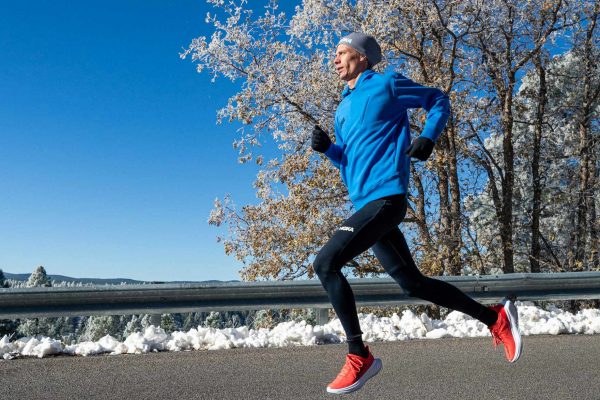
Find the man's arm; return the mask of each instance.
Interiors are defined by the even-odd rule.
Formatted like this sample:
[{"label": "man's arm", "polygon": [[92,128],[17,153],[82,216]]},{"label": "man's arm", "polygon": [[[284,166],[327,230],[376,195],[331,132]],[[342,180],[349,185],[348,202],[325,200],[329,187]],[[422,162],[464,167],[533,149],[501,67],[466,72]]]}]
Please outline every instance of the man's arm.
[{"label": "man's arm", "polygon": [[334,143],[332,143],[328,150],[324,153],[339,170],[342,159],[342,156],[343,152],[341,147]]},{"label": "man's arm", "polygon": [[441,134],[446,124],[450,114],[450,106],[449,97],[439,89],[430,87],[423,86],[407,78],[400,74],[394,74],[392,80],[392,93],[400,102],[404,106],[408,108],[424,108],[427,112],[427,116],[424,128],[420,136],[435,142]]}]

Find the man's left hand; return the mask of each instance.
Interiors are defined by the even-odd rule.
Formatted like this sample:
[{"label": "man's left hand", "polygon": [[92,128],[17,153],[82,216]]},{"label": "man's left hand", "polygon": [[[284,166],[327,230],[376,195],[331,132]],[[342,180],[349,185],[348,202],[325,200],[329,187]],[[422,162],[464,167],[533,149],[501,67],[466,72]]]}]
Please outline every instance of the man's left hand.
[{"label": "man's left hand", "polygon": [[428,138],[424,137],[417,137],[410,145],[406,152],[410,157],[413,157],[423,161],[427,160],[429,158],[433,151],[435,143]]}]

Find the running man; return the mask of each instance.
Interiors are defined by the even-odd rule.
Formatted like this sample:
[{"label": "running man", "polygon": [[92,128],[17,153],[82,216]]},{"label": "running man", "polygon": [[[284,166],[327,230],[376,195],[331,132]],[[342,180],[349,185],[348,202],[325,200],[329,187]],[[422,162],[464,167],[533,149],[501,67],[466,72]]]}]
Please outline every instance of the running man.
[{"label": "running man", "polygon": [[[398,227],[406,215],[410,164],[411,156],[425,162],[431,155],[435,142],[445,127],[450,112],[449,97],[438,89],[422,86],[399,74],[379,74],[370,69],[382,59],[380,46],[372,36],[354,32],[341,39],[337,48],[334,63],[339,77],[347,83],[335,115],[335,145],[318,125],[313,129],[311,146],[314,150],[325,154],[339,170],[357,211],[338,228],[316,257],[313,266],[345,331],[349,350],[345,364],[339,374],[327,387],[329,393],[348,393],[359,389],[370,378],[377,374],[382,366],[381,360],[374,358],[369,349],[363,342],[353,292],[341,271],[342,266],[371,247],[385,270],[408,294],[447,308],[460,311],[477,319],[489,327],[495,344],[502,343],[509,363],[517,361],[521,354],[522,343],[518,328],[518,314],[513,302],[505,298],[501,304],[488,308],[473,300],[451,284],[422,275],[415,264],[403,235]],[[411,143],[407,112],[408,108],[424,108],[428,113],[422,133]]]}]

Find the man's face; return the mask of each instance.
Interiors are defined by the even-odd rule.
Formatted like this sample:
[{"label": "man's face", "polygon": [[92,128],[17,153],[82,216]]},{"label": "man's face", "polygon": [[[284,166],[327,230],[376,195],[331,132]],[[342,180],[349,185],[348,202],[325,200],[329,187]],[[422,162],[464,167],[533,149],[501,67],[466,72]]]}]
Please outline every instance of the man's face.
[{"label": "man's face", "polygon": [[366,57],[349,46],[341,43],[337,48],[334,63],[337,72],[340,78],[345,81],[350,81],[354,79],[367,68],[368,62]]}]

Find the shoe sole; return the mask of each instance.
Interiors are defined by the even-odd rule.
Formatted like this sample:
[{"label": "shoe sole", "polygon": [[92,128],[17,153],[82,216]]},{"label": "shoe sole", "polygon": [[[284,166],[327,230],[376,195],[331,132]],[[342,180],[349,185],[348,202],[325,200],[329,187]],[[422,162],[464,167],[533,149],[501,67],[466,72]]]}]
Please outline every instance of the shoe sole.
[{"label": "shoe sole", "polygon": [[376,375],[380,371],[382,367],[382,363],[380,359],[375,358],[373,363],[369,369],[353,384],[344,388],[334,389],[327,387],[327,392],[335,394],[345,394],[353,392],[359,390],[368,380]]},{"label": "shoe sole", "polygon": [[509,362],[513,363],[517,361],[520,357],[522,352],[522,339],[519,331],[518,322],[518,312],[516,307],[512,301],[506,300],[504,303],[504,309],[510,323],[511,331],[515,344],[515,354],[512,360],[509,360]]}]

